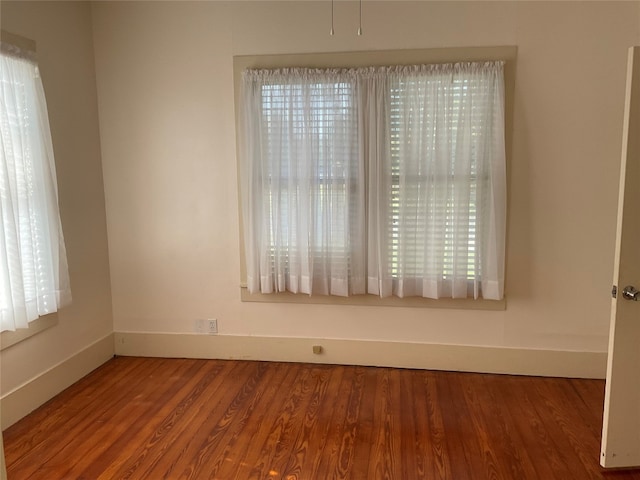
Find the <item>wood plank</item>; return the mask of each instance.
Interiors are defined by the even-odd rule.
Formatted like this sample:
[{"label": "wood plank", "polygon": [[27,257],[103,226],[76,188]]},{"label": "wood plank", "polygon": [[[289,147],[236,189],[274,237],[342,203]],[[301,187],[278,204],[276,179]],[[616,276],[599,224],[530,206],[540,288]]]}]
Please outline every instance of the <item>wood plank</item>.
[{"label": "wood plank", "polygon": [[273,431],[279,431],[282,423],[279,417],[283,409],[283,397],[282,392],[292,392],[301,369],[287,367],[287,364],[279,364],[279,371],[283,378],[269,383],[269,394],[265,396],[267,408],[263,409],[251,423],[256,424],[251,428],[247,429],[249,434],[245,441],[246,445],[235,450],[233,459],[229,464],[230,472],[220,478],[225,478],[242,480],[254,478],[265,478],[269,473],[261,474],[269,468],[271,463],[270,454],[273,450],[273,441],[277,436]]},{"label": "wood plank", "polygon": [[365,373],[362,397],[357,419],[357,430],[353,445],[348,452],[343,450],[342,454],[347,454],[351,457],[352,465],[350,470],[340,472],[336,470],[330,471],[331,476],[326,478],[332,478],[336,479],[345,478],[363,479],[369,477],[369,465],[372,452],[373,440],[375,437],[378,424],[374,414],[374,408],[378,377],[381,373],[382,369],[376,369],[366,368]]},{"label": "wood plank", "polygon": [[[108,448],[104,449],[100,457],[103,462],[93,462],[82,473],[85,478],[117,478],[116,472],[126,472],[134,465],[139,465],[139,461],[131,462],[131,458],[139,459],[152,456],[154,460],[148,458],[149,462],[173,458],[171,455],[162,455],[163,449],[158,449],[152,453],[150,445],[155,445],[161,442],[172,444],[181,430],[197,419],[198,408],[194,408],[194,400],[214,389],[221,387],[226,374],[234,368],[235,364],[221,362],[209,369],[205,361],[188,360],[197,370],[191,378],[173,377],[173,385],[168,396],[163,399],[155,398],[158,409],[152,417],[140,416],[127,423],[127,431],[109,443]],[[139,447],[131,452],[133,446]]]},{"label": "wood plank", "polygon": [[[81,457],[78,447],[92,448],[100,442],[100,435],[96,433],[96,426],[119,428],[118,424],[112,418],[131,404],[131,398],[135,399],[137,394],[146,399],[152,391],[158,387],[158,383],[151,378],[152,371],[159,365],[158,359],[151,362],[141,363],[141,368],[134,370],[144,381],[135,383],[128,380],[112,385],[111,392],[101,391],[101,395],[92,394],[82,397],[79,403],[72,402],[50,407],[60,414],[55,422],[41,430],[42,440],[37,446],[23,452],[19,460],[15,463],[17,478],[41,479],[62,478],[69,466],[75,464]],[[179,368],[179,363],[171,362],[170,369]],[[104,402],[107,397],[110,402]],[[107,417],[112,422],[106,422]]]},{"label": "wood plank", "polygon": [[441,374],[427,371],[418,376],[414,382],[417,386],[416,393],[416,403],[424,405],[426,418],[422,419],[418,416],[419,424],[426,427],[425,435],[420,440],[424,446],[422,449],[426,451],[425,456],[428,462],[429,466],[425,468],[425,479],[441,479],[452,478],[452,470],[446,445],[444,422],[438,399],[436,377]]},{"label": "wood plank", "polygon": [[167,370],[153,375],[157,377],[154,382],[155,388],[147,394],[142,391],[137,392],[133,400],[129,399],[124,404],[117,404],[121,409],[106,421],[102,417],[91,433],[97,441],[92,444],[87,444],[80,437],[73,447],[77,453],[78,463],[66,465],[68,469],[60,478],[98,478],[93,475],[99,465],[115,452],[114,445],[129,443],[130,439],[138,432],[143,429],[158,417],[159,413],[168,404],[174,405],[173,399],[176,394],[182,395],[192,385],[196,385],[202,382],[206,372],[203,363],[189,360],[181,360],[181,368],[174,370],[167,368],[167,364],[158,367]]},{"label": "wood plank", "polygon": [[[525,413],[521,408],[521,403],[518,398],[509,395],[509,385],[504,382],[512,379],[494,375],[474,376],[471,381],[481,382],[486,388],[480,399],[480,407],[488,425],[487,429],[490,435],[489,443],[496,450],[498,464],[508,468],[506,478],[553,478],[553,472],[547,468],[546,463],[537,461],[540,457],[530,456],[530,451],[521,448],[527,437],[523,437],[522,421]],[[540,469],[535,467],[541,465]]]},{"label": "wood plank", "polygon": [[[100,397],[107,392],[127,374],[127,370],[120,368],[118,361],[114,360],[103,365],[90,376],[66,389],[61,395],[73,396],[74,402],[65,409],[61,409],[53,400],[46,403],[29,415],[30,422],[18,422],[11,429],[12,433],[21,441],[5,446],[5,453],[7,461],[15,464],[21,452],[28,451],[38,445],[50,436],[50,431],[62,428],[72,428],[72,419],[80,421],[77,415],[89,408],[91,400]],[[135,359],[129,366],[130,372],[135,372],[136,368],[142,368],[143,363],[136,364]]]},{"label": "wood plank", "polygon": [[[353,408],[357,408],[359,401],[354,401],[354,397],[359,397],[361,390],[361,382],[357,381],[363,376],[358,374],[357,369],[350,369],[330,367],[328,374],[330,375],[324,397],[318,406],[318,413],[313,430],[308,434],[308,452],[325,451],[330,456],[336,459],[336,468],[340,471],[348,470],[351,457],[344,454],[350,450],[341,448],[352,444],[352,430],[354,425],[348,417],[353,415]],[[319,472],[322,456],[316,455],[306,455],[300,471],[310,473],[306,474],[311,478],[327,478],[328,474]],[[336,396],[341,382],[345,381],[345,369],[354,374],[348,376],[350,384],[349,393],[342,396]]]},{"label": "wood plank", "polygon": [[[169,451],[170,455],[177,458],[177,452],[170,449],[172,444],[181,444],[181,450],[186,450],[179,460],[177,465],[172,465],[171,470],[178,473],[183,468],[179,461],[195,461],[197,456],[201,451],[201,445],[206,437],[206,425],[210,422],[219,420],[224,414],[224,410],[233,400],[237,395],[237,390],[243,386],[254,372],[254,366],[243,363],[238,363],[224,376],[218,376],[224,383],[215,385],[213,389],[206,389],[206,395],[214,395],[210,398],[211,404],[209,409],[200,408],[200,414],[194,423],[189,422],[185,425],[179,438],[183,439],[179,442],[173,435],[169,436],[164,435],[171,420],[169,416],[165,418],[161,424],[155,428],[151,425],[147,431],[146,439],[139,447],[137,452],[130,456],[129,461],[113,476],[103,476],[104,480],[111,478],[127,479],[132,478],[149,478],[150,473]],[[173,474],[175,478],[179,473]]]},{"label": "wood plank", "polygon": [[379,369],[376,393],[374,397],[374,419],[378,427],[373,439],[369,464],[369,475],[374,478],[385,479],[400,478],[400,424],[400,414],[396,383],[397,371],[387,368]]},{"label": "wood plank", "polygon": [[22,479],[198,479],[205,478],[244,479],[516,479],[619,479],[640,480],[640,471],[605,472],[598,464],[604,385],[603,381],[536,378],[367,367],[214,360],[119,358],[113,359],[4,432],[9,478]]}]

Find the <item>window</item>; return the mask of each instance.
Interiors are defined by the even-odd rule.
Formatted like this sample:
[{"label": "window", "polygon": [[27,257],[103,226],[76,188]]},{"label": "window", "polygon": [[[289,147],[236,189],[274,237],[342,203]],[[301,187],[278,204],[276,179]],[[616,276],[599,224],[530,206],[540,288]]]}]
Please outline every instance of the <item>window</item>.
[{"label": "window", "polygon": [[55,167],[46,106],[42,84],[33,53],[2,41],[0,55],[0,301],[0,331],[14,331],[20,328],[27,328],[33,320],[58,310],[63,303],[70,300],[69,281],[63,235],[59,216]]},{"label": "window", "polygon": [[[389,126],[389,162],[384,169],[391,174],[389,198],[385,200],[386,212],[384,231],[389,237],[385,250],[388,256],[384,263],[392,282],[391,290],[382,293],[436,298],[447,297],[502,298],[502,274],[495,275],[496,270],[503,270],[504,238],[504,207],[505,199],[504,92],[501,62],[493,63],[439,65],[423,68],[404,69],[390,81],[389,113],[386,120]],[[502,250],[500,256],[492,255],[496,249]],[[497,216],[502,217],[501,221],[495,222]]]},{"label": "window", "polygon": [[364,261],[362,225],[354,219],[363,208],[364,190],[357,145],[358,113],[354,96],[355,85],[349,75],[316,72],[309,80],[284,72],[249,85],[257,114],[249,127],[261,154],[255,154],[249,181],[254,192],[255,209],[252,213],[256,221],[254,236],[260,243],[251,254],[258,267],[262,292],[284,291],[344,295],[348,293],[364,293],[364,275],[353,267],[355,263]]},{"label": "window", "polygon": [[366,293],[382,297],[467,298],[503,299],[506,208],[505,106],[504,61],[465,62],[388,67],[245,69],[238,104],[241,111],[239,152],[247,289],[251,292],[288,292],[348,296]]}]

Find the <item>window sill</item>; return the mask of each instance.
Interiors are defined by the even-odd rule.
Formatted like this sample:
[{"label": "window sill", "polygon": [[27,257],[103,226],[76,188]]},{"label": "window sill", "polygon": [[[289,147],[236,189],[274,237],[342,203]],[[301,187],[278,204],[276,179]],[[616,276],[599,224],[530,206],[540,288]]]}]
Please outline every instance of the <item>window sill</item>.
[{"label": "window sill", "polygon": [[347,297],[317,295],[311,296],[304,294],[295,294],[288,292],[269,294],[250,294],[246,287],[241,287],[241,302],[281,303],[312,304],[337,305],[364,306],[410,307],[425,308],[435,308],[502,311],[506,310],[506,299],[499,300],[471,299],[432,299],[417,297],[408,297],[404,298],[394,297],[381,298],[374,295],[358,295]]},{"label": "window sill", "polygon": [[57,313],[52,313],[41,317],[29,323],[29,327],[25,329],[21,329],[14,331],[5,331],[0,334],[0,351],[8,348],[38,333],[58,324],[58,317]]}]

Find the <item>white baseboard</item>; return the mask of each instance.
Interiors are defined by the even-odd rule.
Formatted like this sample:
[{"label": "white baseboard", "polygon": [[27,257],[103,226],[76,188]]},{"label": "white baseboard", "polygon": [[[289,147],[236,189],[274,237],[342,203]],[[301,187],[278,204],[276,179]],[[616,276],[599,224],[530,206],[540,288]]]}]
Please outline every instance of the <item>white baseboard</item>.
[{"label": "white baseboard", "polygon": [[[586,352],[452,345],[350,340],[189,334],[173,333],[155,333],[115,332],[115,351],[117,355],[130,356],[181,358],[230,359],[378,366],[453,371],[558,377],[604,379],[606,374],[607,352]],[[322,354],[312,354],[313,345],[321,345]]]},{"label": "white baseboard", "polygon": [[101,365],[114,356],[114,334],[112,333],[95,342],[67,359],[52,367],[28,382],[2,396],[1,400],[1,426],[2,430],[7,428]]}]

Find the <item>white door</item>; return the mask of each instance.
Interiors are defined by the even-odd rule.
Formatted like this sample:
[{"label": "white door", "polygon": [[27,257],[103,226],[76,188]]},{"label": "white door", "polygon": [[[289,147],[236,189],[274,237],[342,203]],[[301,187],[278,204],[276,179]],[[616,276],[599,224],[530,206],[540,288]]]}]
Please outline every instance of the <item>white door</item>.
[{"label": "white door", "polygon": [[603,425],[602,446],[600,460],[601,466],[616,468],[640,466],[640,292],[640,237],[640,47],[632,47],[629,51],[621,169],[616,248],[614,271],[615,298],[612,299],[611,318]]}]

